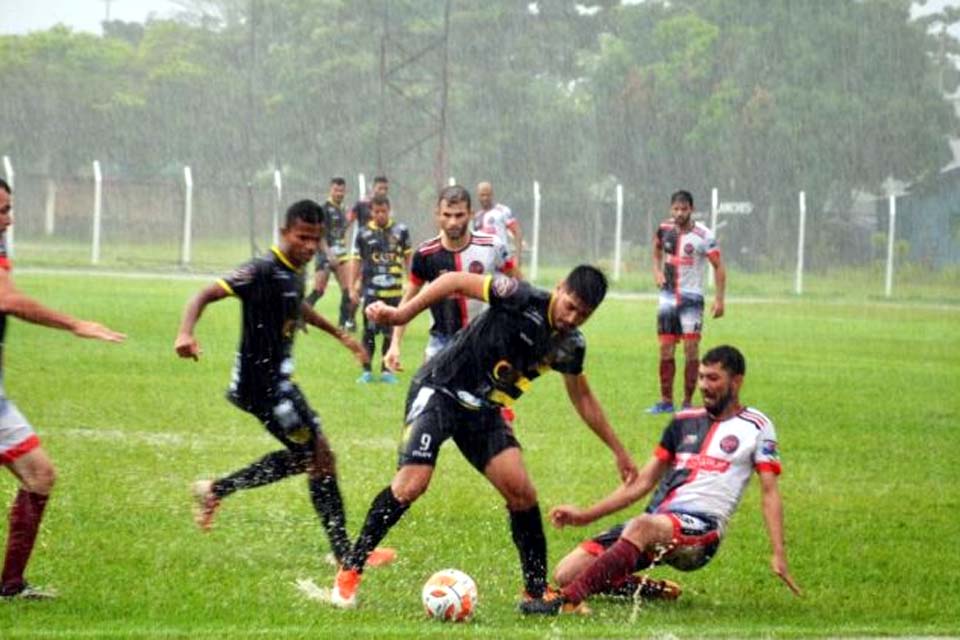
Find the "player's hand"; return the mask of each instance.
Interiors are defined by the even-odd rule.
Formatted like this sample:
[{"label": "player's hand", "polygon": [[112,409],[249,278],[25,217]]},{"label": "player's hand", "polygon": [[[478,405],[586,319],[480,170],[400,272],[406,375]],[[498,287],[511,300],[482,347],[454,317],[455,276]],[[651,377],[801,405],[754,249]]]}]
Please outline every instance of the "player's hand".
[{"label": "player's hand", "polygon": [[581,509],[573,505],[559,505],[551,509],[549,513],[549,518],[552,525],[560,530],[565,526],[569,525],[574,526],[580,526],[588,523]]},{"label": "player's hand", "polygon": [[666,282],[665,274],[661,271],[657,271],[655,274],[655,283],[658,289],[662,289]]},{"label": "player's hand", "polygon": [[774,574],[778,576],[782,580],[795,596],[802,597],[803,595],[801,590],[790,574],[787,565],[785,558],[775,554],[771,559],[771,568]]},{"label": "player's hand", "polygon": [[723,316],[725,308],[723,300],[715,300],[712,306],[712,316],[715,318],[719,318]]},{"label": "player's hand", "polygon": [[202,351],[197,341],[192,335],[184,334],[179,334],[175,342],[175,350],[179,357],[184,358],[190,358],[197,362]]},{"label": "player's hand", "polygon": [[629,454],[625,452],[623,452],[616,455],[616,462],[621,479],[625,483],[631,482],[638,476],[638,470],[633,460]]},{"label": "player's hand", "polygon": [[396,344],[394,340],[383,358],[383,363],[389,371],[398,372],[404,371],[400,360],[400,353],[399,348],[395,348]]},{"label": "player's hand", "polygon": [[122,342],[126,339],[126,335],[112,330],[98,323],[89,321],[80,321],[72,331],[73,335],[83,338],[89,338],[102,340],[117,343]]},{"label": "player's hand", "polygon": [[378,300],[372,303],[366,307],[365,312],[366,317],[373,322],[379,325],[391,325],[399,324],[398,309]]},{"label": "player's hand", "polygon": [[370,357],[365,348],[354,338],[344,331],[341,331],[339,338],[340,342],[353,353],[355,358],[362,364],[368,364]]}]

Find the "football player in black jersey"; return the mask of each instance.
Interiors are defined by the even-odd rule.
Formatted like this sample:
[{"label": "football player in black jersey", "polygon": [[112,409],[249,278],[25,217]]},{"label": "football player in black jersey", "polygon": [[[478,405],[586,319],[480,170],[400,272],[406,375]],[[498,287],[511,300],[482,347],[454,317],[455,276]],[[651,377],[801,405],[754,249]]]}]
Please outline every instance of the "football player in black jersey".
[{"label": "football player in black jersey", "polygon": [[348,215],[343,208],[346,191],[346,181],[341,177],[333,177],[330,182],[327,201],[321,206],[324,212],[325,242],[317,252],[314,279],[314,289],[306,298],[311,307],[324,295],[331,273],[334,274],[341,292],[340,315],[339,325],[342,327],[351,312],[352,306],[349,296],[350,273],[349,264],[349,253],[346,236],[346,230],[349,223]]},{"label": "football player in black jersey", "polygon": [[[289,206],[278,246],[273,246],[270,252],[241,265],[233,273],[200,291],[186,306],[175,345],[176,353],[183,358],[199,359],[201,349],[194,335],[194,328],[206,306],[230,296],[238,297],[242,302],[243,330],[227,398],[239,408],[254,415],[284,447],[225,477],[195,482],[193,486],[197,525],[208,531],[220,502],[235,491],[263,486],[296,474],[307,473],[311,499],[329,538],[333,554],[339,562],[351,548],[345,526],[345,513],[337,481],[334,457],[317,416],[291,377],[294,369],[292,349],[297,326],[301,319],[334,337],[362,362],[367,358],[364,348],[349,335],[333,325],[304,302],[304,269],[319,247],[324,229],[322,209],[315,201],[303,200]],[[392,558],[392,551],[373,558],[375,564]]]},{"label": "football player in black jersey", "polygon": [[636,466],[611,427],[583,372],[585,341],[579,328],[600,304],[606,292],[606,279],[599,270],[582,264],[551,292],[503,275],[485,276],[461,272],[446,273],[398,308],[377,302],[365,309],[367,316],[379,323],[403,324],[438,301],[457,294],[487,302],[491,306],[456,336],[453,342],[424,364],[413,379],[407,401],[406,426],[399,453],[399,468],[390,484],[374,498],[363,527],[337,576],[329,601],[339,607],[354,607],[366,556],[429,485],[441,444],[451,437],[467,460],[490,481],[505,499],[514,542],[519,552],[526,593],[519,610],[533,614],[556,612],[546,582],[547,561],[546,544],[536,490],[525,468],[520,447],[499,409],[521,396],[532,380],[551,368],[563,374],[569,400],[583,420],[613,453],[620,476],[627,481],[637,474]]}]

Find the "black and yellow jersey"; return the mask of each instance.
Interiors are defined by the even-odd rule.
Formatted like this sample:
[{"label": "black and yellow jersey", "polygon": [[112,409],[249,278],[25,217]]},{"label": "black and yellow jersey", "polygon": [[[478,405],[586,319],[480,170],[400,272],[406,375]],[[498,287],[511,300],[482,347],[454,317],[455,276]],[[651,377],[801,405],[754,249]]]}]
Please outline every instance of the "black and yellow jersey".
[{"label": "black and yellow jersey", "polygon": [[406,225],[391,220],[383,227],[379,227],[371,220],[357,235],[355,247],[355,259],[361,260],[362,284],[363,297],[367,300],[401,297],[406,258],[412,253],[409,231]]},{"label": "black and yellow jersey", "polygon": [[478,408],[510,404],[526,391],[532,380],[551,369],[566,374],[578,375],[582,372],[586,346],[583,334],[577,329],[562,334],[554,329],[550,313],[552,293],[503,275],[487,276],[485,287],[485,300],[490,307],[456,335],[452,343],[423,365],[416,375],[415,382],[441,390],[454,397],[464,406]]},{"label": "black and yellow jersey", "polygon": [[328,199],[321,207],[324,213],[325,235],[328,246],[332,248],[341,247],[345,248],[348,243],[345,238],[345,233],[348,223],[346,214],[342,208]]},{"label": "black and yellow jersey", "polygon": [[296,269],[278,247],[272,247],[269,253],[253,259],[237,268],[229,275],[217,281],[228,293],[239,298],[242,304],[242,333],[231,382],[230,395],[243,401],[269,397],[276,391],[275,386],[290,378],[293,372],[292,350],[296,329],[300,318],[304,287],[303,269]]}]

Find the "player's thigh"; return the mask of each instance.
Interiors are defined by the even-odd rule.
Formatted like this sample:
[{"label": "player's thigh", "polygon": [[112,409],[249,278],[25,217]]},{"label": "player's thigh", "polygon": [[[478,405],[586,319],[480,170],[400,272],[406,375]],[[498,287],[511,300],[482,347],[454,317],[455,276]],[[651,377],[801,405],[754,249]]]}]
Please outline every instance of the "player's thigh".
[{"label": "player's thigh", "polygon": [[673,541],[674,527],[673,521],[669,516],[661,514],[643,514],[628,521],[624,527],[621,536],[632,543],[641,550],[647,550],[655,546],[661,545],[666,546]]},{"label": "player's thigh", "polygon": [[309,404],[299,388],[290,381],[284,381],[277,384],[276,392],[257,404],[251,411],[261,420],[267,430],[288,449],[294,452],[303,454],[310,459],[317,450],[317,439],[322,433],[322,425],[319,417]]}]

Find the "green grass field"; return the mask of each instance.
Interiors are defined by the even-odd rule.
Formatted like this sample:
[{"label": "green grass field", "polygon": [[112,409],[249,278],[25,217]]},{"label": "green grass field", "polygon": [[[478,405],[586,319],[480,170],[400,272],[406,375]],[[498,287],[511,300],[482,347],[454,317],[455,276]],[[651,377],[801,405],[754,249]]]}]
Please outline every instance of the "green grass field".
[{"label": "green grass field", "polygon": [[[171,347],[184,301],[201,285],[196,282],[21,273],[20,289],[70,313],[103,321],[130,334],[124,346],[89,342],[12,320],[8,329],[5,370],[7,392],[39,431],[60,472],[30,571],[33,582],[58,588],[62,597],[49,603],[0,603],[0,637],[255,637],[274,638],[416,637],[565,638],[744,636],[784,637],[960,634],[960,574],[954,537],[960,500],[960,308],[949,306],[817,301],[738,302],[735,288],[725,319],[707,322],[705,346],[728,342],[743,348],[749,363],[743,399],[767,413],[779,428],[785,471],[782,477],[790,566],[806,595],[797,600],[768,572],[769,550],[753,482],[717,556],[704,570],[685,574],[658,567],[653,574],[680,580],[686,592],[677,603],[632,604],[598,598],[591,618],[524,619],[514,609],[522,583],[504,508],[495,492],[448,444],[429,492],[413,507],[386,540],[401,553],[396,565],[367,572],[356,611],[336,611],[302,598],[292,583],[302,576],[328,584],[334,571],[321,560],[328,547],[300,478],[228,498],[209,536],[197,532],[190,517],[189,482],[233,470],[276,447],[257,422],[222,400],[240,324],[237,302],[228,300],[209,308],[197,331],[206,353],[199,363],[177,360]],[[318,331],[298,338],[298,380],[321,417],[337,454],[351,534],[357,531],[371,499],[392,477],[406,385],[357,387],[358,370],[347,351]],[[667,420],[643,414],[657,390],[653,300],[612,299],[588,322],[588,377],[623,440],[641,463],[649,454]],[[617,482],[613,459],[569,408],[559,375],[540,379],[517,406],[519,436],[544,509],[560,502],[586,502],[604,495]],[[454,627],[425,620],[419,604],[420,586],[431,572],[449,566],[465,570],[478,581],[481,601],[475,621]],[[618,520],[615,515],[587,529],[548,530],[550,563],[554,563],[582,538]],[[403,350],[408,366],[419,361],[427,324],[418,319]],[[5,504],[16,488],[11,474],[1,475],[0,492]],[[334,309],[332,294],[321,302],[325,313]]]}]

